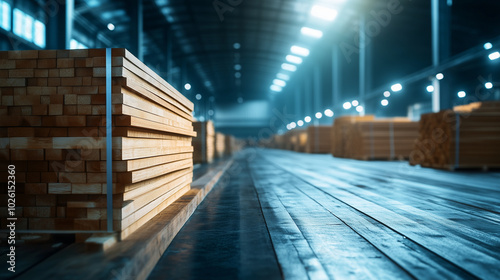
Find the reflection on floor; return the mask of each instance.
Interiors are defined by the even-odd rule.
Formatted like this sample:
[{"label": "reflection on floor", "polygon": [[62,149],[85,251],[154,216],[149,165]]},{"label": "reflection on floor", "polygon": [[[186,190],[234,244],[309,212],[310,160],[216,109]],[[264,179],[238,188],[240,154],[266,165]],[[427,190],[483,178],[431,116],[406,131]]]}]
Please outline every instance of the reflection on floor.
[{"label": "reflection on floor", "polygon": [[210,194],[176,238],[151,274],[150,279],[276,279],[283,277],[287,279],[372,278],[378,279],[431,278],[469,278],[498,279],[500,272],[500,173],[451,172],[411,167],[405,162],[367,162],[332,158],[328,155],[311,155],[275,150],[247,150],[238,155],[226,184],[222,184]]}]

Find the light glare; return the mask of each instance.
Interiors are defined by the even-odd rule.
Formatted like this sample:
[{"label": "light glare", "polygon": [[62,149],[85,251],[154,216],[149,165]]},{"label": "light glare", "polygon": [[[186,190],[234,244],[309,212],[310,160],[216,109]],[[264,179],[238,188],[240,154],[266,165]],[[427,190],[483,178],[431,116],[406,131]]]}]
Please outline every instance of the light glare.
[{"label": "light glare", "polygon": [[439,72],[436,76],[436,79],[440,80],[444,79],[444,74],[440,73]]},{"label": "light glare", "polygon": [[350,109],[352,106],[350,102],[346,102],[343,104],[343,108],[346,110]]},{"label": "light glare", "polygon": [[282,66],[281,66],[283,70],[292,71],[290,72],[295,72],[297,69],[298,68],[294,65],[286,63],[283,63]]},{"label": "light glare", "polygon": [[388,98],[389,96],[390,98],[391,94],[389,91],[385,91],[383,95],[384,95],[384,97]]},{"label": "light glare", "polygon": [[276,85],[272,84],[274,85],[271,85],[270,89],[275,92],[281,92],[282,90],[282,88],[280,86]]},{"label": "light glare", "polygon": [[329,117],[333,117],[334,116],[334,112],[332,110],[328,109],[324,111],[325,116]]},{"label": "light glare", "polygon": [[277,78],[285,81],[287,81],[291,78],[287,75],[282,73],[278,73],[277,76]]},{"label": "light glare", "polygon": [[286,86],[286,82],[282,80],[276,79],[274,79],[273,82],[273,84],[281,87],[285,87]]},{"label": "light glare", "polygon": [[383,99],[381,102],[381,105],[384,106],[384,107],[388,105],[389,103],[387,99]]},{"label": "light glare", "polygon": [[301,29],[301,33],[304,35],[319,39],[320,38],[323,36],[323,32],[319,30],[310,28],[308,27],[302,27]]},{"label": "light glare", "polygon": [[394,92],[398,92],[402,90],[403,89],[402,85],[398,83],[399,84],[395,84],[391,86],[391,90]]},{"label": "light glare", "polygon": [[356,109],[356,111],[360,113],[363,112],[364,109],[363,106],[357,106]]},{"label": "light glare", "polygon": [[493,49],[493,47],[492,43],[488,42],[484,44],[484,49],[486,50],[490,50],[492,47]]},{"label": "light glare", "polygon": [[458,97],[461,98],[467,97],[466,96],[466,92],[464,91],[459,91],[457,94]]},{"label": "light glare", "polygon": [[495,60],[499,58],[500,58],[500,52],[496,51],[498,52],[494,52],[492,53],[488,56],[490,60]]},{"label": "light glare", "polygon": [[431,93],[432,92],[434,91],[434,86],[430,85],[429,84],[426,88],[427,92]]},{"label": "light glare", "polygon": [[287,55],[286,58],[287,61],[295,64],[301,64],[303,62],[302,58],[301,58],[297,56],[291,55]]},{"label": "light glare", "polygon": [[311,118],[310,116],[306,116],[304,120],[306,123],[310,123],[312,119]]},{"label": "light glare", "polygon": [[305,57],[309,55],[310,51],[307,49],[302,47],[296,46],[292,46],[291,48],[291,52],[294,54],[299,55]]},{"label": "light glare", "polygon": [[359,105],[359,102],[357,100],[353,100],[351,103],[353,107],[354,106],[355,107]]},{"label": "light glare", "polygon": [[115,30],[115,25],[111,23],[108,23],[107,28],[111,31]]},{"label": "light glare", "polygon": [[317,119],[321,119],[323,115],[322,114],[321,112],[317,112],[315,115],[315,116]]},{"label": "light glare", "polygon": [[186,90],[190,90],[192,88],[190,84],[188,83],[187,82],[184,86],[184,87]]},{"label": "light glare", "polygon": [[298,126],[301,127],[305,124],[304,123],[302,120],[299,120],[297,123]]},{"label": "light glare", "polygon": [[493,88],[493,84],[491,82],[487,82],[486,84],[485,82],[485,88],[488,89],[492,89]]},{"label": "light glare", "polygon": [[337,17],[338,13],[338,11],[334,9],[325,7],[318,5],[314,5],[311,10],[310,13],[315,17],[328,21],[332,21]]}]

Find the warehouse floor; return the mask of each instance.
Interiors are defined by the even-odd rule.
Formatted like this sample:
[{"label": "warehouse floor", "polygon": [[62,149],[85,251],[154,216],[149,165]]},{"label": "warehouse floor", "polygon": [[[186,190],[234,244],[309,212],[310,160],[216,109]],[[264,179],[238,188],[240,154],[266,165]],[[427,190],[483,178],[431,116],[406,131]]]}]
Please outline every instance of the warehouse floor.
[{"label": "warehouse floor", "polygon": [[500,275],[500,173],[472,171],[452,172],[411,167],[405,162],[367,162],[333,158],[329,155],[312,155],[276,150],[246,150],[238,155],[226,183],[220,185],[210,193],[172,243],[150,275],[150,279],[276,279],[283,276],[287,279],[368,278],[382,279],[395,278],[469,278],[498,279]]}]

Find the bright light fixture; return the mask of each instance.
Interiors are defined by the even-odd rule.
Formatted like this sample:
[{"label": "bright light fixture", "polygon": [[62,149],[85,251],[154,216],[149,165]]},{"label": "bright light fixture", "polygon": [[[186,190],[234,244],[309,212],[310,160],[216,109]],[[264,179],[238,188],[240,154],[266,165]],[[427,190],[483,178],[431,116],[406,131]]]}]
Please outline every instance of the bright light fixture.
[{"label": "bright light fixture", "polygon": [[426,88],[426,91],[430,93],[434,91],[434,86],[430,85],[429,84]]},{"label": "bright light fixture", "polygon": [[439,72],[436,76],[436,79],[441,80],[445,79],[444,78],[444,74],[440,73]]},{"label": "bright light fixture", "polygon": [[492,43],[488,42],[483,45],[485,46],[483,46],[485,50],[489,50],[489,49],[493,48],[493,47]]},{"label": "bright light fixture", "polygon": [[391,95],[390,91],[386,91],[382,94],[385,95],[383,96],[387,98],[391,96]]},{"label": "bright light fixture", "polygon": [[403,88],[401,84],[399,83],[397,84],[395,84],[391,86],[391,90],[394,92],[398,92],[402,90]]},{"label": "bright light fixture", "polygon": [[496,51],[498,52],[494,52],[492,53],[488,56],[490,60],[495,60],[499,58],[500,58],[500,52]]},{"label": "bright light fixture", "polygon": [[304,123],[302,120],[299,120],[297,123],[298,126],[301,127],[305,124]]},{"label": "bright light fixture", "polygon": [[363,112],[364,109],[363,106],[357,106],[356,109],[356,111],[360,113]]},{"label": "bright light fixture", "polygon": [[301,33],[304,35],[319,39],[320,38],[323,36],[323,32],[319,30],[310,28],[308,27],[302,27],[301,29]]},{"label": "bright light fixture", "polygon": [[297,70],[297,67],[294,65],[286,63],[283,63],[281,67],[284,71],[285,70],[293,72]]},{"label": "bright light fixture", "polygon": [[296,123],[294,122],[293,121],[290,125],[292,129],[295,128],[296,128]]},{"label": "bright light fixture", "polygon": [[286,128],[288,129],[286,130],[291,130],[292,129],[290,124],[287,124]]},{"label": "bright light fixture", "polygon": [[359,105],[359,102],[357,100],[353,100],[351,103],[353,107],[354,106],[355,107]]},{"label": "bright light fixture", "polygon": [[282,91],[282,87],[272,84],[274,85],[271,85],[270,89],[275,92],[280,92]]},{"label": "bright light fixture", "polygon": [[337,16],[338,15],[338,11],[334,9],[318,5],[314,5],[311,10],[310,13],[315,17],[325,20],[329,21],[333,21]]},{"label": "bright light fixture", "polygon": [[346,102],[343,104],[343,108],[346,110],[350,109],[352,106],[350,102]]},{"label": "bright light fixture", "polygon": [[286,58],[287,61],[295,64],[301,64],[303,62],[302,58],[301,58],[297,56],[291,55],[287,55]]},{"label": "bright light fixture", "polygon": [[235,64],[234,67],[234,68],[236,71],[240,71],[242,68],[243,67],[239,64]]},{"label": "bright light fixture", "polygon": [[184,87],[186,90],[190,90],[192,88],[190,84],[188,83],[187,82],[184,86]]},{"label": "bright light fixture", "polygon": [[202,95],[200,94],[198,94],[195,96],[197,100],[201,100],[202,99]]},{"label": "bright light fixture", "polygon": [[458,97],[461,98],[467,97],[466,96],[466,92],[464,91],[459,91],[457,94]]},{"label": "bright light fixture", "polygon": [[281,87],[285,87],[286,86],[286,82],[282,80],[278,79],[274,79],[273,82],[273,84]]},{"label": "bright light fixture", "polygon": [[306,116],[304,119],[304,120],[306,123],[310,123],[311,121],[311,117],[310,116]]},{"label": "bright light fixture", "polygon": [[333,117],[334,116],[334,112],[332,110],[328,109],[327,108],[324,112],[325,116],[329,117]]},{"label": "bright light fixture", "polygon": [[493,88],[493,84],[491,82],[487,82],[486,84],[485,82],[485,88],[488,89],[492,89]]},{"label": "bright light fixture", "polygon": [[297,47],[296,45],[291,47],[291,52],[294,54],[299,55],[305,57],[309,55],[310,51],[306,48],[298,46]]},{"label": "bright light fixture", "polygon": [[115,25],[111,23],[108,23],[107,28],[111,31],[115,30]]},{"label": "bright light fixture", "polygon": [[389,103],[387,99],[383,99],[381,102],[381,105],[384,106],[388,106]]},{"label": "bright light fixture", "polygon": [[321,119],[323,115],[322,114],[321,112],[317,112],[315,115],[315,116],[317,119]]},{"label": "bright light fixture", "polygon": [[290,79],[289,75],[284,74],[282,73],[278,73],[277,76],[277,78],[282,80],[287,81]]}]

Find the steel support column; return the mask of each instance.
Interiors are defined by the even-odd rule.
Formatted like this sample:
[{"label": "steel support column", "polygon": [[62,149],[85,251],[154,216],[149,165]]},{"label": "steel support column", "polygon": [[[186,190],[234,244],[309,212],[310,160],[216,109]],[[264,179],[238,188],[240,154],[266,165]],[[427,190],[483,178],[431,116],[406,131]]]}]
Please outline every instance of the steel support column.
[{"label": "steel support column", "polygon": [[[431,0],[432,30],[432,49],[433,59],[432,59],[434,68],[438,68],[443,61],[450,57],[450,44],[451,12],[452,1],[448,0]],[[437,112],[442,109],[451,108],[450,78],[440,81],[434,77],[433,79],[434,91],[432,97],[432,107],[434,112]]]},{"label": "steel support column", "polygon": [[73,24],[74,18],[74,0],[67,0],[59,6],[58,12],[53,15],[48,17],[48,21],[46,27],[46,45],[47,49],[70,49],[70,41],[72,37]]},{"label": "steel support column", "polygon": [[340,61],[341,63],[340,54],[340,50],[338,44],[334,44],[332,50],[332,104],[333,102],[332,107],[334,108],[340,105],[341,87],[341,68]]}]

